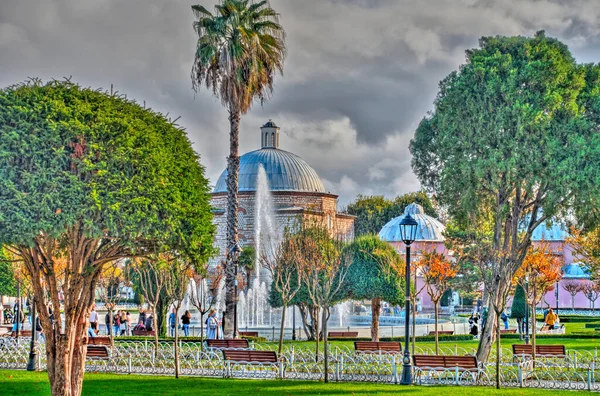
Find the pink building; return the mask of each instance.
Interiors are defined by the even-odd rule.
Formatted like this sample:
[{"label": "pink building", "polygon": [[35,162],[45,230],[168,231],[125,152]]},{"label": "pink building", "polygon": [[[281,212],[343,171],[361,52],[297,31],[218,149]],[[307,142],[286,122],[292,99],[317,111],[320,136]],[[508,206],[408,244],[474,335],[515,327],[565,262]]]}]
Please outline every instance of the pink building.
[{"label": "pink building", "polygon": [[[420,205],[414,203],[407,206],[403,215],[395,218],[388,222],[381,230],[378,235],[382,240],[388,242],[404,259],[406,252],[406,247],[400,238],[400,233],[399,222],[409,213],[418,222],[417,235],[416,240],[411,246],[411,262],[419,259],[420,253],[424,251],[430,252],[435,250],[439,253],[448,254],[443,234],[445,230],[445,225],[438,220],[426,214]],[[424,287],[417,300],[417,309],[433,309],[433,304]],[[420,289],[425,285],[422,279],[417,273],[417,287]]]},{"label": "pink building", "polygon": [[[591,302],[581,290],[573,296],[565,289],[565,285],[576,283],[582,284],[588,280],[589,276],[578,262],[574,258],[572,249],[566,242],[568,235],[566,227],[558,222],[547,222],[540,225],[533,233],[532,240],[534,246],[547,246],[553,254],[559,257],[564,264],[562,280],[558,283],[558,294],[556,286],[548,292],[542,301],[541,306],[557,308],[557,296],[558,296],[558,310],[571,309],[574,304],[575,309],[585,309],[591,307]],[[406,248],[400,237],[399,223],[408,212],[417,221],[418,225],[416,241],[411,245],[411,261],[419,259],[420,251],[435,251],[448,255],[449,253],[445,245],[445,239],[443,235],[446,227],[438,220],[425,214],[423,208],[419,205],[414,203],[407,206],[403,215],[390,220],[379,232],[379,237],[394,247],[396,251],[404,257]],[[427,310],[434,307],[424,288],[420,295],[418,306]],[[420,289],[423,285],[423,280],[418,276],[416,286]],[[597,303],[600,307],[600,298]]]}]

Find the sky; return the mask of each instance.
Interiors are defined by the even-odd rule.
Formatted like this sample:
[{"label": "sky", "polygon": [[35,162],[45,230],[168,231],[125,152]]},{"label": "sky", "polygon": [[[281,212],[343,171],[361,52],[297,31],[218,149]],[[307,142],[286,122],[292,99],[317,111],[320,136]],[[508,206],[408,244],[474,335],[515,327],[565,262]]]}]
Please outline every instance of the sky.
[{"label": "sky", "polygon": [[[497,35],[532,35],[540,29],[566,43],[579,62],[600,62],[600,0],[271,0],[271,6],[281,14],[281,22],[287,33],[288,54],[283,77],[277,76],[273,99],[263,106],[257,103],[241,121],[240,154],[260,148],[259,127],[271,118],[281,127],[281,148],[298,154],[313,166],[330,192],[340,195],[340,207],[347,205],[359,194],[394,196],[420,189],[419,181],[411,170],[408,145],[419,122],[432,107],[439,81],[465,62],[465,49],[477,47],[479,37]],[[34,77],[45,79],[68,77],[84,86],[116,90],[173,118],[187,131],[213,185],[227,163],[229,125],[226,111],[209,91],[192,91],[190,75],[197,37],[193,29],[192,0],[0,0],[0,86],[4,87]],[[200,3],[211,10],[216,1],[207,0]]]}]

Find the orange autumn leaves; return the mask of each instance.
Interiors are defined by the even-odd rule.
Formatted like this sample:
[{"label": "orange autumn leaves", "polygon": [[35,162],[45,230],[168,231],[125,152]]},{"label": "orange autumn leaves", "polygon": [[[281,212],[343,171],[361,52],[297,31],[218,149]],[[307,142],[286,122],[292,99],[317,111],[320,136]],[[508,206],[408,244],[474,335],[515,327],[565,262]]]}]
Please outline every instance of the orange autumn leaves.
[{"label": "orange autumn leaves", "polygon": [[[516,273],[512,283],[524,285],[528,278],[530,291],[530,301],[542,298],[545,293],[553,289],[556,283],[561,280],[563,262],[561,258],[553,254],[549,245],[544,243],[538,246],[531,247],[524,260],[522,265]],[[539,301],[532,301],[536,303]]]}]

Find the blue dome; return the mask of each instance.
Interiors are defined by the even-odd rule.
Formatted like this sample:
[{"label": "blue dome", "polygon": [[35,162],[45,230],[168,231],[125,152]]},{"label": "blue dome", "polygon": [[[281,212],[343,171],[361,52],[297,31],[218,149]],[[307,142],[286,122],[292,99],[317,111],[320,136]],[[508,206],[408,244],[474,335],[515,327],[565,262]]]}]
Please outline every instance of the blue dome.
[{"label": "blue dome", "polygon": [[[272,191],[293,191],[326,193],[324,185],[316,172],[308,163],[298,156],[289,152],[275,148],[263,148],[258,150],[247,153],[240,158],[239,182],[238,189],[239,192],[250,191],[256,191],[257,180],[259,165],[262,164],[268,177],[270,187]],[[227,192],[226,180],[228,172],[224,170],[217,182],[213,192],[218,193]]]},{"label": "blue dome", "polygon": [[565,225],[557,221],[546,221],[541,224],[533,231],[531,239],[533,241],[565,241],[569,235],[567,229]]},{"label": "blue dome", "polygon": [[404,214],[393,219],[384,226],[378,234],[380,239],[387,242],[401,242],[400,234],[399,223],[408,213],[417,221],[418,225],[416,239],[418,241],[425,241],[442,242],[445,240],[443,233],[445,230],[445,226],[438,220],[430,216],[426,215],[422,207],[416,203],[412,203],[405,208]]},{"label": "blue dome", "polygon": [[583,267],[582,267],[580,263],[571,263],[563,267],[563,278],[582,278],[587,279],[590,277],[588,271]]}]

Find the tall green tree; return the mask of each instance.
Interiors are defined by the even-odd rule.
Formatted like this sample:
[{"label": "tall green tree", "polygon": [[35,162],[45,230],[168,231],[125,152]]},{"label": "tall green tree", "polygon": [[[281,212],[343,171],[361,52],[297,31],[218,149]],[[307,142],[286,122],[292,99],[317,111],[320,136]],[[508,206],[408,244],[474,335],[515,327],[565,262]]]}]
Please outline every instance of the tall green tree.
[{"label": "tall green tree", "polygon": [[352,263],[349,268],[346,280],[349,297],[356,300],[370,299],[372,311],[371,332],[372,341],[379,341],[379,318],[382,300],[394,305],[402,305],[405,299],[404,288],[405,283],[402,275],[403,271],[403,260],[389,244],[372,235],[366,235],[357,238],[346,248]]},{"label": "tall green tree", "polygon": [[365,196],[359,195],[354,202],[348,205],[347,212],[352,215],[357,216],[354,223],[355,235],[357,236],[369,234],[377,234],[385,224],[394,218],[403,215],[405,207],[412,203],[419,203],[424,209],[426,214],[437,218],[437,213],[433,204],[429,197],[423,192],[413,192],[398,196],[394,199],[388,199],[382,196]]},{"label": "tall green tree", "polygon": [[511,312],[510,317],[517,320],[517,325],[519,333],[522,338],[523,334],[523,321],[526,315],[528,307],[523,287],[519,284],[515,287],[515,291],[511,307]]},{"label": "tall green tree", "polygon": [[598,101],[594,94],[598,89],[597,66],[581,66],[577,64],[566,46],[541,32],[532,37],[485,37],[480,40],[480,47],[466,52],[467,62],[442,81],[431,113],[422,120],[410,145],[413,156],[413,169],[425,187],[434,192],[453,217],[467,230],[484,219],[491,224],[492,235],[484,262],[489,264],[484,275],[489,274],[489,322],[482,334],[477,355],[482,362],[487,360],[495,336],[492,331],[511,287],[511,280],[522,262],[531,243],[531,235],[535,228],[548,218],[564,214],[572,207],[578,215],[588,212],[584,208],[592,202],[598,202],[597,186],[600,181],[600,136],[598,132]]},{"label": "tall green tree", "polygon": [[286,53],[285,33],[279,22],[279,14],[269,6],[268,1],[232,0],[221,0],[215,7],[215,15],[201,5],[191,6],[197,20],[192,24],[198,36],[197,47],[191,74],[193,89],[198,91],[203,85],[219,98],[229,113],[230,131],[230,148],[227,169],[227,244],[225,270],[226,276],[226,300],[224,318],[224,334],[227,339],[233,337],[236,256],[234,247],[238,244],[238,188],[239,156],[238,152],[240,116],[248,112],[256,99],[262,104],[272,95],[274,78],[277,72],[283,73],[283,64]]},{"label": "tall green tree", "polygon": [[209,186],[199,159],[184,131],[164,116],[114,93],[80,87],[69,81],[52,81],[47,84],[35,80],[0,90],[0,243],[13,255],[20,258],[31,281],[35,302],[41,312],[47,312],[50,304],[55,312],[64,311],[64,319],[51,322],[47,315],[39,315],[46,339],[47,369],[53,395],[80,395],[86,358],[84,337],[97,283],[105,264],[128,257],[143,256],[168,249],[197,262],[205,262],[213,251],[214,228],[209,200]]}]

